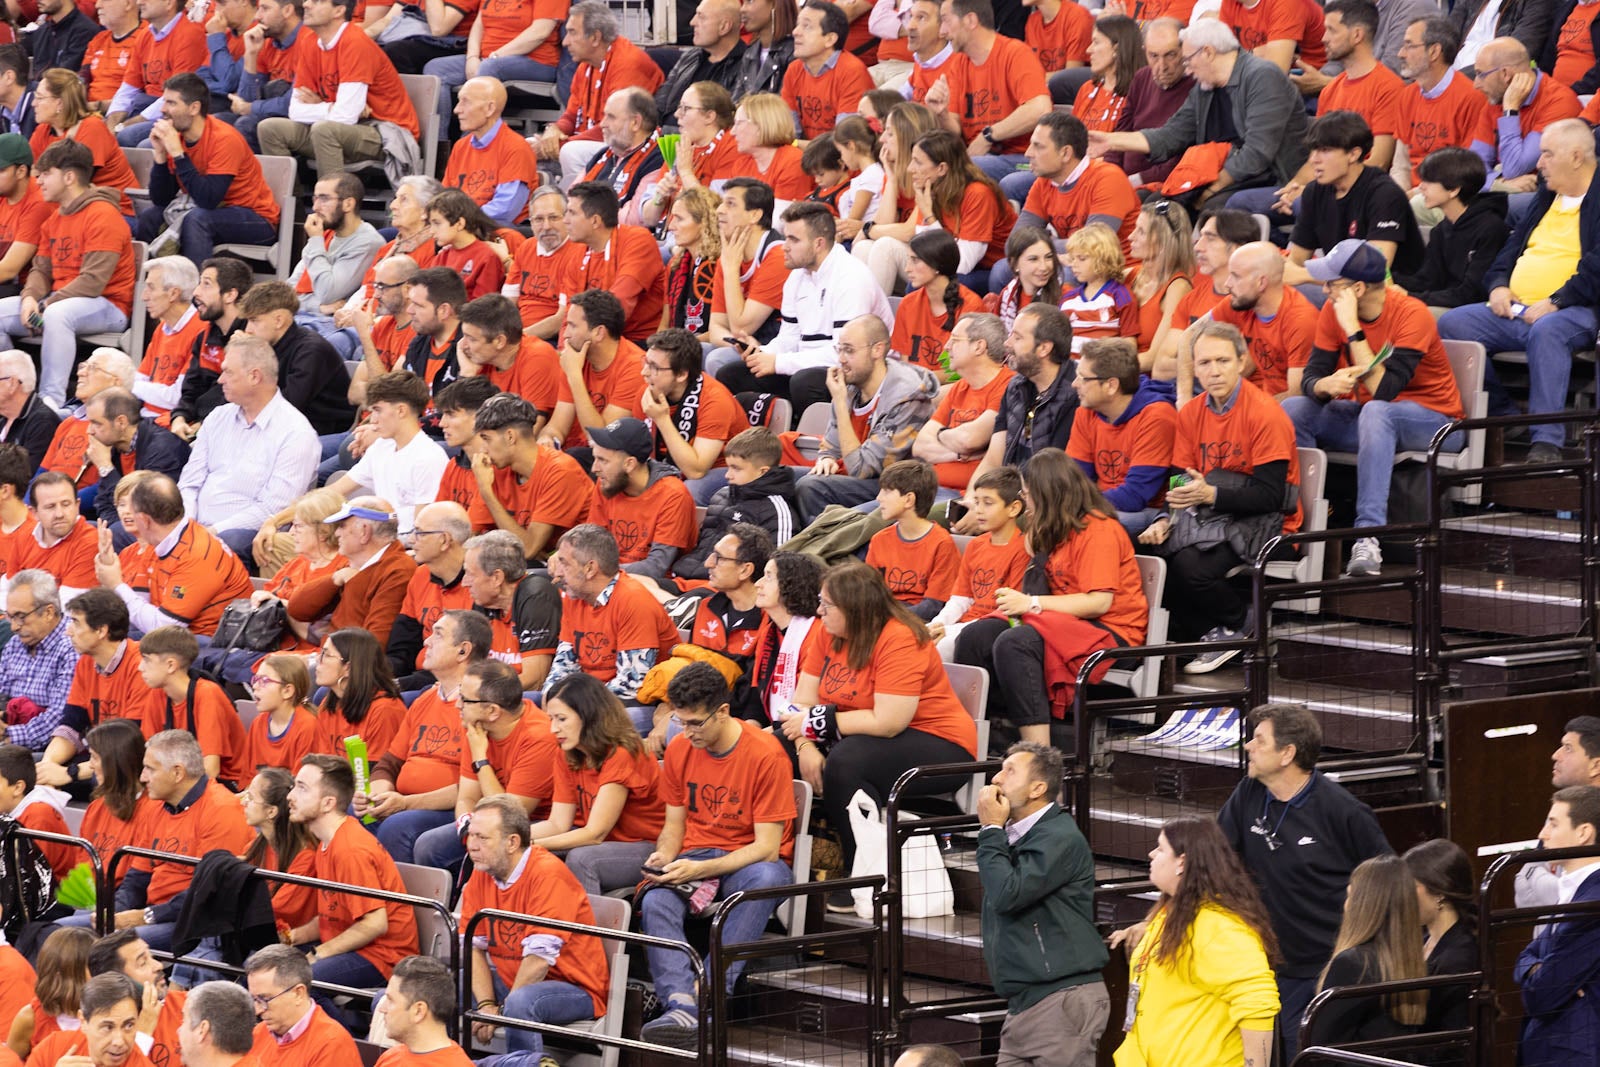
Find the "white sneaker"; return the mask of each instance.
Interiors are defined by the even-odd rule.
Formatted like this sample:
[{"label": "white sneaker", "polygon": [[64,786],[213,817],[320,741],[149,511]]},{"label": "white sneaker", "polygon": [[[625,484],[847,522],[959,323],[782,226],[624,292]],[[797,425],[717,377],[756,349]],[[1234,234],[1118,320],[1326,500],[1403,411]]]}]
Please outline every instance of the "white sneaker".
[{"label": "white sneaker", "polygon": [[1350,559],[1345,572],[1347,576],[1358,577],[1376,576],[1380,574],[1382,562],[1381,550],[1377,539],[1368,537],[1357,540],[1353,547]]}]

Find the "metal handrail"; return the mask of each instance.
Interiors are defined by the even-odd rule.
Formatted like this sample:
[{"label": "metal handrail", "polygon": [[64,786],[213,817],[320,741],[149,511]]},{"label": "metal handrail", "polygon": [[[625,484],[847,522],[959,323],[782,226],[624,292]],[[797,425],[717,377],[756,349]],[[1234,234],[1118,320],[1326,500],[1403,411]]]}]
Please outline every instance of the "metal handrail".
[{"label": "metal handrail", "polygon": [[97,849],[87,838],[31,828],[18,824],[12,828],[12,833],[30,839],[79,847],[87,853],[96,890],[96,905],[94,911],[95,930],[110,928],[101,924],[103,905],[107,903],[107,894],[103,888],[106,884],[104,866]]},{"label": "metal handrail", "polygon": [[[1332,987],[1322,990],[1310,1002],[1299,1026],[1300,1044],[1305,1044],[1318,1014],[1325,1005],[1333,1001],[1382,997],[1388,994],[1430,990],[1460,986],[1467,988],[1469,1021],[1473,1010],[1472,1005],[1486,978],[1483,971],[1458,974],[1429,975],[1424,977]],[[1476,1031],[1470,1024],[1465,1028],[1412,1033],[1383,1038],[1351,1042],[1348,1047],[1356,1049],[1461,1046],[1475,1052]]]}]

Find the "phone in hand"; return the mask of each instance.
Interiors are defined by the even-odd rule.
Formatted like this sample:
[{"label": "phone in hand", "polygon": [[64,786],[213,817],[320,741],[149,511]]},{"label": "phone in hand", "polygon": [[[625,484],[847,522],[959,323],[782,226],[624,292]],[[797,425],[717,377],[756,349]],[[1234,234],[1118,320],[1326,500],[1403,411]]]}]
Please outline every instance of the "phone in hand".
[{"label": "phone in hand", "polygon": [[948,523],[953,526],[963,520],[969,512],[969,505],[959,500],[952,500],[948,502],[946,511]]},{"label": "phone in hand", "polygon": [[644,874],[656,877],[663,877],[667,872],[664,867],[645,864],[640,868]]}]

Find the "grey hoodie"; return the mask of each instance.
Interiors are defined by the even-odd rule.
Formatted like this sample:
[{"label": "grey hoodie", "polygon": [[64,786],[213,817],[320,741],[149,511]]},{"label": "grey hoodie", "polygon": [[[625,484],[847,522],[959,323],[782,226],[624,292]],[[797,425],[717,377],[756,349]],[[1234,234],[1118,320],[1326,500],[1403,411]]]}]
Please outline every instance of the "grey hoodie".
[{"label": "grey hoodie", "polygon": [[[867,433],[858,449],[842,457],[836,411],[830,404],[830,420],[819,455],[839,459],[847,475],[857,478],[877,478],[888,464],[908,456],[917,433],[933,413],[939,390],[938,381],[930,371],[895,358],[886,360],[886,375],[876,395],[876,401],[869,419]],[[866,400],[851,386],[850,397],[853,408],[859,408]]]}]

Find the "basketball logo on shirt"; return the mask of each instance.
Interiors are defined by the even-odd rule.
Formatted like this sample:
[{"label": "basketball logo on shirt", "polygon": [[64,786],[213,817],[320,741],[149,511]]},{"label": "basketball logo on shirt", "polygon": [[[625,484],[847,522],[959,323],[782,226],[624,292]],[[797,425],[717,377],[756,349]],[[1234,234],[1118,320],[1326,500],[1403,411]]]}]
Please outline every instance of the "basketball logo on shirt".
[{"label": "basketball logo on shirt", "polygon": [[162,1043],[153,1044],[148,1058],[155,1067],[168,1067],[171,1061],[171,1050],[166,1044]]},{"label": "basketball logo on shirt", "polygon": [[833,126],[833,109],[827,100],[821,97],[802,95],[798,99],[801,115],[802,128],[827,130]]},{"label": "basketball logo on shirt", "polygon": [[890,567],[885,572],[885,580],[891,593],[896,595],[913,593],[918,587],[920,576],[918,569],[903,567]]},{"label": "basketball logo on shirt", "polygon": [[974,120],[984,117],[988,117],[992,109],[997,111],[1004,107],[1004,102],[998,90],[985,88],[972,92],[965,93],[966,111],[965,117],[970,120]]},{"label": "basketball logo on shirt", "polygon": [[605,662],[611,651],[611,637],[603,631],[580,631],[573,634],[573,644],[578,656],[580,663],[588,665],[599,665]]},{"label": "basketball logo on shirt", "polygon": [[613,519],[609,527],[617,543],[620,555],[626,560],[637,549],[648,535],[647,529],[641,524],[635,521],[626,519]]},{"label": "basketball logo on shirt", "polygon": [[459,748],[456,738],[456,732],[449,727],[439,724],[419,724],[417,738],[412,742],[411,755],[436,755],[444,753],[450,749]]},{"label": "basketball logo on shirt", "polygon": [[829,660],[825,665],[821,679],[821,689],[834,698],[833,703],[854,694],[854,673],[845,662]]},{"label": "basketball logo on shirt", "polygon": [[1236,463],[1244,458],[1242,445],[1226,440],[1219,441],[1203,441],[1199,443],[1199,468],[1202,473],[1218,469],[1230,469],[1230,463]]},{"label": "basketball logo on shirt", "polygon": [[1128,468],[1128,455],[1120,449],[1097,449],[1095,462],[1098,479],[1103,486],[1118,486],[1126,479]]},{"label": "basketball logo on shirt", "polygon": [[982,602],[990,599],[999,579],[996,569],[992,567],[979,567],[972,571],[970,578],[970,584],[973,598],[975,602]]}]

